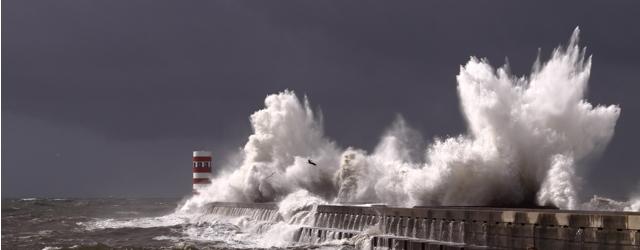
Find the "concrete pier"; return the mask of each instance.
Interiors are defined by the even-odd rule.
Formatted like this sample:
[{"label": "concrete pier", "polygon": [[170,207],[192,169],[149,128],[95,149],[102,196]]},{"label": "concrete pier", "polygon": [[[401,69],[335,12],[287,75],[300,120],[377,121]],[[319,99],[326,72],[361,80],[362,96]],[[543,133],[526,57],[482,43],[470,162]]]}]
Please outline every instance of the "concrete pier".
[{"label": "concrete pier", "polygon": [[[301,242],[316,243],[328,240],[350,238],[364,233],[368,233],[366,248],[375,249],[640,249],[640,212],[609,212],[573,211],[546,209],[525,209],[466,207],[425,207],[403,208],[380,206],[353,206],[319,205],[311,223],[302,225],[293,240]],[[218,209],[217,213],[228,213],[232,214],[247,213],[256,218],[275,220],[280,220],[276,204],[258,204],[214,203],[210,209]]]},{"label": "concrete pier", "polygon": [[213,203],[209,203],[207,208],[207,212],[211,214],[218,214],[224,216],[234,217],[239,216],[245,216],[250,218],[254,220],[265,221],[279,221],[282,219],[278,213],[278,208],[276,204],[272,203],[241,203],[219,202],[215,202]]}]

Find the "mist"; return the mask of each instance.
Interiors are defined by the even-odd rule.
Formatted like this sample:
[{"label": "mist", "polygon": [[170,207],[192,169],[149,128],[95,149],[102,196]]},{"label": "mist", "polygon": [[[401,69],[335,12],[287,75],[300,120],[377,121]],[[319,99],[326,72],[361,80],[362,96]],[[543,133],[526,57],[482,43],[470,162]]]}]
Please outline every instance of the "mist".
[{"label": "mist", "polygon": [[[353,146],[343,148],[324,134],[322,116],[313,111],[307,97],[301,99],[292,91],[286,90],[266,97],[264,107],[251,115],[250,119],[253,130],[240,154],[243,160],[237,167],[224,167],[229,171],[219,175],[208,189],[204,190],[185,204],[184,210],[212,201],[271,202],[281,200],[289,194],[303,190],[334,203],[356,202],[367,203],[382,203],[399,206],[434,205],[513,206],[553,206],[565,209],[576,209],[586,206],[579,199],[583,183],[579,174],[586,172],[589,161],[595,161],[612,138],[621,109],[616,105],[593,105],[585,99],[591,70],[591,57],[586,55],[586,49],[579,46],[579,29],[576,28],[566,46],[556,47],[548,60],[541,61],[540,56],[533,64],[531,74],[519,77],[512,75],[508,64],[495,68],[485,59],[471,57],[456,76],[459,103],[466,122],[467,132],[456,136],[425,138],[399,115],[371,153]],[[311,158],[318,166],[307,163]]]}]

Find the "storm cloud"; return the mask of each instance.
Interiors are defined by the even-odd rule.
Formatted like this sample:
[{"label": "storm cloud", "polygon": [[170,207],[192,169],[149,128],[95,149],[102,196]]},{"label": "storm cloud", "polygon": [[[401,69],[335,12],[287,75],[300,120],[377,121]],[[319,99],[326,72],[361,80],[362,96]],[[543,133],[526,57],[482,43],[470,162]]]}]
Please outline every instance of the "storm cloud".
[{"label": "storm cloud", "polygon": [[548,58],[553,48],[564,42],[575,27],[580,26],[582,43],[594,57],[587,99],[594,104],[617,104],[623,109],[608,148],[588,170],[586,192],[622,199],[630,194],[617,192],[638,186],[640,171],[634,157],[640,135],[640,102],[636,96],[639,90],[640,30],[632,28],[640,23],[640,3],[625,1],[604,5],[596,1],[531,3],[517,4],[506,1],[479,2],[297,1],[259,2],[235,1],[179,2],[171,1],[3,1],[2,108],[2,180],[3,196],[182,196],[191,190],[190,151],[194,149],[214,150],[214,165],[225,165],[251,133],[248,115],[262,107],[265,96],[287,89],[306,95],[322,114],[325,133],[343,146],[352,145],[371,151],[398,113],[429,140],[436,136],[455,135],[466,131],[456,94],[456,75],[470,56],[487,58],[493,65],[501,65],[507,58],[516,76],[529,72],[540,47],[542,58]]}]

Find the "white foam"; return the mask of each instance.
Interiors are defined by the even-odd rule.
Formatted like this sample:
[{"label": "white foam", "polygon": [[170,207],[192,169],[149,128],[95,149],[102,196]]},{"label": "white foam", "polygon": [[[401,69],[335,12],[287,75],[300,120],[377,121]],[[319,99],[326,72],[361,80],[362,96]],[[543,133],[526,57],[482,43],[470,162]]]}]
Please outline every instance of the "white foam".
[{"label": "white foam", "polygon": [[633,211],[640,212],[640,197],[637,197],[632,199],[628,202],[629,204],[622,210],[627,211]]},{"label": "white foam", "polygon": [[[324,135],[321,116],[312,111],[306,97],[301,101],[292,90],[266,96],[264,108],[253,113],[250,118],[253,131],[239,155],[242,160],[239,165],[223,167],[231,171],[220,174],[205,191],[189,200],[179,210],[183,212],[194,212],[208,202],[215,201],[263,202],[284,200],[289,194],[302,190],[326,200],[340,203],[355,202],[382,203],[405,206],[420,205],[484,205],[533,203],[571,209],[579,205],[580,183],[579,174],[583,173],[585,163],[602,152],[613,135],[620,108],[615,105],[603,106],[590,104],[585,98],[592,60],[578,44],[579,29],[575,29],[567,46],[556,48],[547,62],[537,60],[530,75],[523,77],[512,76],[507,65],[497,68],[492,67],[487,60],[473,57],[462,67],[457,77],[457,88],[462,112],[467,122],[468,132],[457,136],[435,139],[431,145],[423,146],[422,136],[399,117],[384,135],[372,153],[353,147],[342,149]],[[310,158],[317,166],[307,163]]]},{"label": "white foam", "polygon": [[78,222],[78,225],[84,226],[88,230],[93,230],[109,228],[141,228],[164,227],[179,225],[184,223],[188,223],[189,219],[192,215],[186,216],[181,216],[176,213],[172,214],[158,217],[145,217],[130,219],[115,219],[111,218],[103,219],[97,219],[92,221],[86,222]]},{"label": "white foam", "polygon": [[47,246],[42,249],[43,250],[55,250],[62,249],[61,247],[57,247]]}]

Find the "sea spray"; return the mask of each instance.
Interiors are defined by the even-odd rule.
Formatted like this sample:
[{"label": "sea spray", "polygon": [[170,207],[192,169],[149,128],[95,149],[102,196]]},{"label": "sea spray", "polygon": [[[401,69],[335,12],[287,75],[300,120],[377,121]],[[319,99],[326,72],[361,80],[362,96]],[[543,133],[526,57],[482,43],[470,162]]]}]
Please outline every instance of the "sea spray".
[{"label": "sea spray", "polygon": [[[262,202],[282,200],[285,196],[300,189],[304,189],[327,200],[333,199],[336,192],[333,180],[334,174],[339,166],[338,161],[341,150],[331,141],[324,137],[321,118],[312,111],[307,100],[302,101],[291,91],[285,91],[279,94],[269,95],[265,100],[265,108],[258,111],[251,115],[250,120],[254,133],[249,138],[241,152],[243,158],[241,166],[233,167],[231,172],[222,173],[214,180],[208,189],[201,191],[202,195],[195,196],[184,204],[180,210],[191,210],[213,201]],[[313,159],[317,166],[308,164],[308,159]]]},{"label": "sea spray", "polygon": [[[241,152],[243,163],[216,178],[209,189],[187,201],[181,210],[188,210],[211,201],[234,201],[257,202],[279,201],[291,193],[304,190],[325,200],[337,202],[381,202],[392,205],[551,205],[567,209],[578,208],[579,176],[587,162],[603,151],[613,135],[620,109],[617,105],[595,106],[585,100],[592,60],[578,44],[579,29],[575,29],[567,46],[557,48],[545,63],[539,57],[530,75],[521,77],[512,76],[507,65],[495,69],[486,60],[473,57],[461,68],[457,77],[460,106],[468,127],[467,133],[447,138],[435,138],[430,146],[422,146],[422,137],[399,117],[381,139],[377,147],[370,153],[354,147],[342,149],[324,135],[321,118],[312,111],[306,97],[301,101],[292,90],[267,96],[264,108],[251,115],[252,133]],[[317,166],[308,164],[308,159],[313,159]]]},{"label": "sea spray", "polygon": [[[164,216],[117,219],[99,219],[77,224],[89,230],[95,230],[125,228],[170,228],[174,231],[179,231],[182,236],[162,237],[157,237],[157,240],[208,242],[223,242],[225,247],[244,248],[284,248],[301,245],[295,241],[295,236],[302,226],[312,226],[316,217],[316,210],[318,205],[327,204],[323,199],[312,194],[306,190],[301,189],[284,197],[282,201],[272,207],[239,207],[225,206],[192,208],[188,210],[178,210],[173,213]],[[345,240],[325,242],[321,244],[343,244]]]},{"label": "sea spray", "polygon": [[624,208],[623,210],[626,211],[640,211],[640,197],[636,197],[638,198],[631,199],[628,203],[629,205]]},{"label": "sea spray", "polygon": [[283,217],[283,220],[288,222],[291,224],[300,224],[311,225],[313,221],[312,221],[315,210],[318,205],[328,204],[327,202],[320,198],[310,193],[306,190],[300,190],[289,195],[278,204],[278,210],[279,214]]}]

